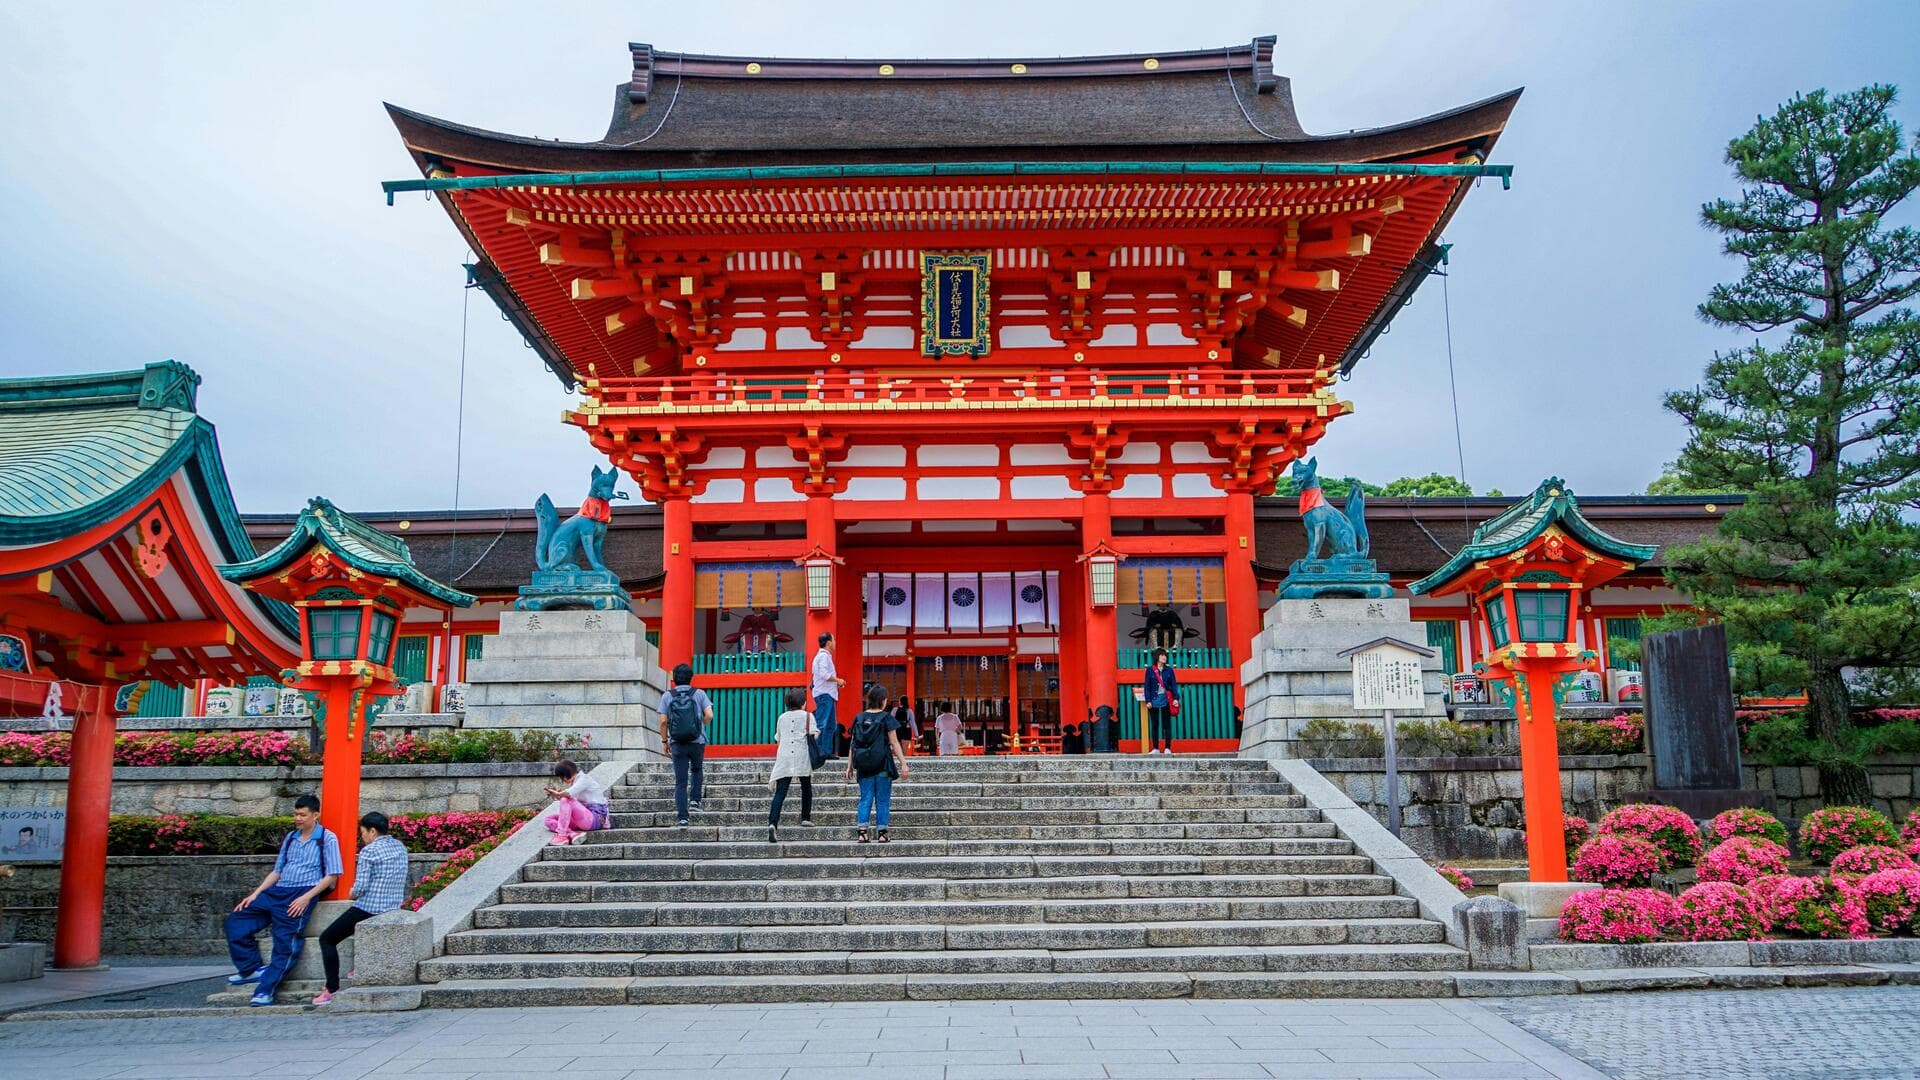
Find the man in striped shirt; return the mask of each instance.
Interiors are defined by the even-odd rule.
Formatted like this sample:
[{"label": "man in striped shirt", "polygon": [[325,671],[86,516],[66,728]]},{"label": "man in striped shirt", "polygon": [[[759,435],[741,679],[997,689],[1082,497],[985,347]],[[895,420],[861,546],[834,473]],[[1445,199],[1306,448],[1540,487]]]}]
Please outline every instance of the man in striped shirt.
[{"label": "man in striped shirt", "polygon": [[[337,837],[319,824],[320,801],[313,795],[303,795],[296,799],[293,816],[296,828],[283,839],[273,868],[255,890],[240,900],[225,919],[230,955],[237,972],[227,980],[231,985],[258,984],[250,1005],[272,1005],[279,985],[297,959],[312,902],[330,890],[343,870]],[[271,962],[263,963],[255,935],[271,927],[273,942]]]},{"label": "man in striped shirt", "polygon": [[321,932],[319,940],[325,974],[325,989],[312,1000],[314,1005],[328,1005],[340,988],[338,946],[353,934],[359,923],[374,916],[398,909],[404,904],[408,885],[408,851],[400,841],[389,834],[390,824],[386,815],[376,811],[363,815],[358,824],[358,833],[361,846],[356,865],[356,875],[349,894],[355,903]]}]

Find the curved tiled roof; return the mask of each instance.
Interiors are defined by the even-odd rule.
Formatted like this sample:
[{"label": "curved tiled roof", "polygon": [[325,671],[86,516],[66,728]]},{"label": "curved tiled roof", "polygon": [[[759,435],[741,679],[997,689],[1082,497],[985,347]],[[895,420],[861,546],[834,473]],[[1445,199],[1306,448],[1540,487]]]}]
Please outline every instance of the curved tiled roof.
[{"label": "curved tiled roof", "polygon": [[1658,550],[1656,546],[1630,544],[1595,527],[1581,512],[1573,493],[1559,477],[1552,477],[1542,482],[1528,498],[1516,503],[1475,528],[1470,542],[1433,573],[1408,585],[1409,592],[1419,596],[1442,585],[1479,561],[1499,557],[1520,549],[1556,525],[1593,550],[1605,556],[1637,564],[1651,559]]},{"label": "curved tiled roof", "polygon": [[371,575],[394,578],[419,593],[454,607],[471,607],[476,598],[425,576],[414,564],[405,541],[386,534],[340,510],[324,498],[315,497],[297,519],[288,537],[271,550],[245,562],[219,567],[219,571],[227,580],[243,583],[280,572],[304,556],[315,543],[321,545],[355,569]]}]

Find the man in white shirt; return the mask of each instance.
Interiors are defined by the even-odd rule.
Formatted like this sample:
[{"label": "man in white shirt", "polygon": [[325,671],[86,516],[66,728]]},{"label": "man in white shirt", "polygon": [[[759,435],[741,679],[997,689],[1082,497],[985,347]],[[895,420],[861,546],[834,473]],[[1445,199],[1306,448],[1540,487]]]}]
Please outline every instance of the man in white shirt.
[{"label": "man in white shirt", "polygon": [[821,633],[818,639],[818,648],[811,666],[811,688],[815,709],[815,721],[819,730],[819,753],[824,759],[834,758],[838,728],[836,717],[838,689],[844,685],[844,679],[838,677],[833,656],[835,642],[832,633]]}]

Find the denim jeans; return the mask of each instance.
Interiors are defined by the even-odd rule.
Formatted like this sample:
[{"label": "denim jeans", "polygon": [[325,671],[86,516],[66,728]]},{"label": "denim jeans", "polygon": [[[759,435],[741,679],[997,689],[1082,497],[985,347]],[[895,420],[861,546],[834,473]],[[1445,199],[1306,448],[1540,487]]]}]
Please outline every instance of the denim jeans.
[{"label": "denim jeans", "polygon": [[828,696],[816,696],[815,701],[815,720],[819,730],[818,743],[820,754],[824,757],[833,757],[835,752],[837,729],[836,713],[837,703],[835,698]]},{"label": "denim jeans", "polygon": [[869,776],[863,776],[858,779],[859,795],[856,817],[856,824],[863,827],[869,822],[869,810],[876,827],[885,829],[889,821],[892,778],[884,772]]},{"label": "denim jeans", "polygon": [[689,772],[691,772],[691,802],[701,802],[705,745],[692,743],[670,743],[670,747],[675,779],[675,801],[677,818],[684,821],[689,816]]},{"label": "denim jeans", "polygon": [[[261,893],[247,908],[225,915],[225,926],[231,959],[237,972],[244,975],[265,967],[266,971],[254,992],[272,997],[301,952],[304,927],[313,910],[310,904],[298,917],[289,913],[288,905],[309,889],[310,885],[276,885]],[[264,963],[255,935],[271,928],[273,944],[271,961]]]}]

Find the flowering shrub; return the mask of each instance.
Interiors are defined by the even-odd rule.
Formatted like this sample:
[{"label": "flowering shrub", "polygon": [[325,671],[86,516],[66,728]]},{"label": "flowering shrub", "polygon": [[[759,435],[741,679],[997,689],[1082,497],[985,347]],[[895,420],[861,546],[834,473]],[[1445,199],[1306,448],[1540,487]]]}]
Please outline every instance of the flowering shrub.
[{"label": "flowering shrub", "polygon": [[1463,890],[1473,888],[1473,880],[1464,870],[1445,864],[1435,867],[1438,873],[1457,888]]},{"label": "flowering shrub", "polygon": [[1861,845],[1844,851],[1834,856],[1830,868],[1830,873],[1835,876],[1858,876],[1876,873],[1881,871],[1915,869],[1915,862],[1903,852],[1894,847],[1879,845]]},{"label": "flowering shrub", "polygon": [[1829,879],[1797,876],[1774,876],[1757,879],[1749,889],[1760,901],[1767,918],[1775,930],[1816,938],[1854,938],[1867,936],[1870,928],[1863,899]]},{"label": "flowering shrub", "polygon": [[1788,840],[1786,828],[1775,815],[1754,808],[1743,807],[1726,810],[1711,819],[1704,828],[1708,845],[1716,845],[1737,837],[1748,837],[1764,839],[1784,848]]},{"label": "flowering shrub", "polygon": [[1883,870],[1843,883],[1842,887],[1861,903],[1870,929],[1883,933],[1920,932],[1920,869],[1905,868]]},{"label": "flowering shrub", "polygon": [[1659,849],[1661,856],[1660,870],[1693,865],[1700,856],[1702,845],[1701,833],[1690,817],[1676,808],[1658,804],[1629,804],[1613,809],[1601,819],[1597,830],[1600,836],[1635,836],[1649,841]]},{"label": "flowering shrub", "polygon": [[477,811],[401,816],[390,819],[391,834],[403,842],[411,850],[436,852],[455,851],[514,828],[534,815],[530,809],[510,809],[502,811]]},{"label": "flowering shrub", "polygon": [[1726,881],[1710,881],[1694,885],[1680,894],[1673,929],[1677,936],[1688,941],[1757,940],[1764,937],[1771,925],[1766,906],[1746,889]]},{"label": "flowering shrub", "polygon": [[1639,837],[1620,835],[1601,835],[1583,845],[1575,856],[1571,874],[1575,880],[1617,887],[1639,887],[1649,884],[1654,874],[1661,869],[1661,852],[1652,843]]},{"label": "flowering shrub", "polygon": [[[108,824],[108,853],[112,855],[227,855],[274,854],[292,825],[292,817],[236,817],[212,815],[112,815]],[[457,850],[482,838],[516,827],[534,814],[530,809],[425,815],[394,815],[390,820],[392,833],[415,852],[444,852]],[[353,837],[341,837],[342,844],[355,842]]]},{"label": "flowering shrub", "polygon": [[1788,851],[1783,845],[1767,839],[1741,835],[1732,837],[1709,850],[1699,863],[1697,876],[1700,882],[1721,882],[1744,886],[1761,877],[1787,873]]},{"label": "flowering shrub", "polygon": [[1884,815],[1870,808],[1851,806],[1824,807],[1808,815],[1799,826],[1799,838],[1802,851],[1815,863],[1826,863],[1845,850],[1867,844],[1892,846],[1896,839],[1891,821]]},{"label": "flowering shrub", "polygon": [[1600,721],[1563,720],[1556,724],[1556,738],[1560,752],[1570,754],[1616,754],[1639,753],[1644,749],[1645,720],[1642,713],[1621,712]]},{"label": "flowering shrub", "polygon": [[1901,830],[1900,836],[1902,843],[1910,847],[1915,844],[1920,844],[1920,808],[1916,808],[1909,816]]},{"label": "flowering shrub", "polygon": [[487,854],[495,849],[519,828],[517,824],[488,838],[478,841],[455,852],[440,866],[428,874],[414,887],[412,899],[407,904],[408,910],[418,911],[430,899],[444,889]]},{"label": "flowering shrub", "polygon": [[1593,826],[1586,818],[1574,815],[1567,815],[1563,821],[1563,827],[1566,850],[1571,854],[1593,837]]},{"label": "flowering shrub", "polygon": [[1575,893],[1564,902],[1559,919],[1558,933],[1561,938],[1577,942],[1641,943],[1655,941],[1678,918],[1678,906],[1672,897],[1653,889],[1602,889]]},{"label": "flowering shrub", "polygon": [[0,733],[0,766],[43,767],[62,767],[70,764],[71,750],[71,735],[67,733],[38,734],[19,732]]},{"label": "flowering shrub", "polygon": [[363,759],[366,764],[432,764],[554,760],[563,757],[580,757],[591,747],[588,735],[557,734],[540,730],[454,730],[428,734],[408,733],[397,735],[381,731],[372,732],[365,743]]}]

